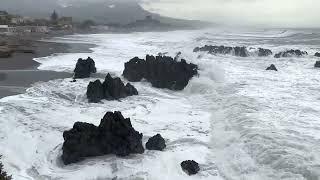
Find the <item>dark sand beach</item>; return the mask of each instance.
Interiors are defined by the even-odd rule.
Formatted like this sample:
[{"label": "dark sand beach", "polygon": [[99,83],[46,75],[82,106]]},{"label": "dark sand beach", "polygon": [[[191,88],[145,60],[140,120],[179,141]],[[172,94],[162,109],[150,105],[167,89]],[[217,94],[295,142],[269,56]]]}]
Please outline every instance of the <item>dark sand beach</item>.
[{"label": "dark sand beach", "polygon": [[61,72],[47,71],[37,70],[39,63],[33,60],[34,58],[41,57],[49,56],[56,53],[70,53],[91,52],[90,49],[94,45],[84,44],[68,44],[49,42],[33,40],[29,40],[27,48],[34,50],[34,53],[27,53],[19,52],[13,53],[12,57],[6,58],[0,58],[0,99],[7,96],[14,95],[24,93],[26,89],[34,83],[41,81],[47,81],[57,79],[72,77],[72,73]]}]

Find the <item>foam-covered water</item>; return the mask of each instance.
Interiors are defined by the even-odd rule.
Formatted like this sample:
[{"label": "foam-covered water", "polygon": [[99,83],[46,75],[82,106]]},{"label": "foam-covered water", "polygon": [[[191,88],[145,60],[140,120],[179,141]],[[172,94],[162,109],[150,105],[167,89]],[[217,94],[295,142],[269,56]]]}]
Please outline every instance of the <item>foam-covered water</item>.
[{"label": "foam-covered water", "polygon": [[[312,180],[320,180],[320,96],[318,92],[320,88],[320,72],[312,67],[317,58],[312,56],[319,48],[320,38],[315,30],[228,30],[216,29],[196,31],[181,31],[157,33],[75,35],[54,39],[54,41],[97,44],[92,53],[61,54],[35,59],[43,64],[38,69],[72,72],[76,61],[80,57],[92,56],[99,72],[121,76],[125,62],[135,56],[142,58],[147,54],[156,54],[163,51],[173,56],[180,50],[184,58],[199,65],[200,75],[192,79],[188,86],[181,92],[152,88],[148,82],[133,83],[141,94],[116,101],[106,101],[96,104],[88,104],[85,95],[86,85],[95,78],[79,80],[75,83],[71,83],[69,78],[37,83],[24,94],[0,99],[0,149],[6,169],[13,174],[14,179],[111,179],[117,177],[117,179],[206,179],[255,180],[259,179]],[[163,152],[147,151],[141,155],[132,155],[126,158],[119,158],[112,155],[93,158],[68,166],[62,165],[60,158],[63,140],[62,135],[63,131],[71,128],[74,122],[81,121],[98,124],[105,111],[121,110],[125,116],[131,118],[133,127],[144,134],[143,142],[159,132],[167,141],[167,149]],[[309,52],[309,56],[298,58],[249,57],[245,58],[223,55],[214,56],[202,53],[193,53],[193,48],[204,44],[270,48],[274,53],[290,48],[305,50]],[[200,173],[194,176],[188,176],[180,169],[180,162],[187,159],[194,159],[200,163],[201,169]],[[270,72],[265,70],[271,63],[275,64],[279,72]]]}]

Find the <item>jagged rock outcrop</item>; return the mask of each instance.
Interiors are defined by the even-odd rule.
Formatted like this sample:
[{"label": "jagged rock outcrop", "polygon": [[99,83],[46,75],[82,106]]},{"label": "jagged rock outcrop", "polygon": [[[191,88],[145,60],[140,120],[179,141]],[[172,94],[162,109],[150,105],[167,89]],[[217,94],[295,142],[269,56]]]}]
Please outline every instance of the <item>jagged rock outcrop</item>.
[{"label": "jagged rock outcrop", "polygon": [[[247,49],[247,47],[239,47],[219,46],[206,45],[202,47],[197,47],[192,51],[194,52],[205,51],[211,54],[222,54],[224,55],[228,54],[241,57],[248,57],[250,54]],[[268,49],[260,48],[257,49],[257,54],[259,57],[272,55],[272,51]]]},{"label": "jagged rock outcrop", "polygon": [[278,71],[274,64],[272,64],[265,70],[269,70]]},{"label": "jagged rock outcrop", "polygon": [[142,145],[142,137],[143,135],[134,129],[131,124],[130,118],[124,118],[120,112],[107,112],[104,116],[100,123],[98,127],[92,124],[80,122],[76,122],[71,130],[65,131],[63,134],[64,141],[62,149],[63,150],[62,159],[64,164],[66,165],[80,161],[87,157],[99,156],[109,154],[114,154],[120,156],[126,156],[130,154],[143,153],[144,149]]},{"label": "jagged rock outcrop", "polygon": [[153,87],[162,88],[167,88],[173,90],[181,90],[185,88],[192,77],[198,74],[198,69],[197,65],[190,63],[189,64],[182,58],[181,61],[176,61],[172,58],[167,56],[155,56],[157,57],[147,55],[146,60],[136,57],[130,60],[129,62],[125,63],[125,68],[123,72],[123,76],[127,79],[132,82],[137,82],[145,79],[151,83]]},{"label": "jagged rock outcrop", "polygon": [[74,70],[74,77],[75,79],[86,78],[90,77],[91,72],[92,73],[96,73],[96,69],[94,60],[91,58],[89,57],[86,59],[79,58],[76,64],[76,66]]},{"label": "jagged rock outcrop", "polygon": [[166,146],[164,138],[159,134],[158,134],[154,136],[150,138],[149,138],[148,142],[146,144],[146,149],[151,150],[155,150],[162,151]]},{"label": "jagged rock outcrop", "polygon": [[316,52],[314,56],[319,57],[320,57],[320,53],[318,52]]},{"label": "jagged rock outcrop", "polygon": [[259,57],[263,57],[272,55],[272,51],[270,49],[258,48],[258,55]]},{"label": "jagged rock outcrop", "polygon": [[285,52],[280,52],[274,55],[276,56],[273,57],[277,58],[286,57],[300,57],[305,55],[309,55],[308,54],[306,51],[302,51],[297,49],[296,50],[292,49],[291,50],[283,51]]},{"label": "jagged rock outcrop", "polygon": [[91,81],[87,87],[87,91],[86,94],[89,101],[89,102],[96,103],[100,102],[103,98],[104,100],[104,90],[102,84],[100,80],[95,80],[97,81],[92,82]]},{"label": "jagged rock outcrop", "polygon": [[194,52],[205,51],[211,54],[232,54],[236,56],[245,57],[249,56],[248,55],[248,52],[246,48],[246,47],[237,47],[219,46],[206,45],[202,47],[197,47],[192,51]]},{"label": "jagged rock outcrop", "polygon": [[187,173],[188,175],[192,175],[197,174],[200,170],[199,164],[193,160],[186,160],[188,161],[184,161],[180,164],[183,171]]},{"label": "jagged rock outcrop", "polygon": [[315,65],[313,66],[316,68],[320,68],[320,61],[316,61]]},{"label": "jagged rock outcrop", "polygon": [[111,100],[115,100],[129,96],[138,95],[138,91],[137,90],[134,86],[129,83],[128,82],[125,86],[124,84],[119,77],[114,78],[108,73],[106,77],[105,76],[105,80],[102,84],[99,79],[93,82],[90,82],[87,88],[87,92],[86,94],[89,101],[89,102],[96,103],[103,99]]}]

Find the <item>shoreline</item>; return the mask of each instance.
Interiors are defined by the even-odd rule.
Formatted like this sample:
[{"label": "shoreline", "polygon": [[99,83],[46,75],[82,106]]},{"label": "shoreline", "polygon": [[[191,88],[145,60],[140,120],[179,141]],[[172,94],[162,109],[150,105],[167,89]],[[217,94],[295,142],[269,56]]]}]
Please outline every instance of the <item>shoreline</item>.
[{"label": "shoreline", "polygon": [[[35,83],[41,81],[45,82],[50,80],[67,78],[72,77],[72,73],[38,70],[40,63],[34,60],[34,58],[46,57],[54,54],[61,53],[88,53],[93,52],[89,49],[96,46],[92,44],[76,43],[67,43],[47,42],[44,40],[48,40],[54,36],[49,36],[47,37],[28,37],[21,39],[17,37],[8,37],[11,44],[21,43],[21,46],[34,51],[34,53],[30,53],[18,52],[13,53],[11,57],[7,58],[0,58],[0,99],[9,96],[25,93],[27,88],[31,87]],[[3,40],[7,40],[0,37],[0,41]]]}]

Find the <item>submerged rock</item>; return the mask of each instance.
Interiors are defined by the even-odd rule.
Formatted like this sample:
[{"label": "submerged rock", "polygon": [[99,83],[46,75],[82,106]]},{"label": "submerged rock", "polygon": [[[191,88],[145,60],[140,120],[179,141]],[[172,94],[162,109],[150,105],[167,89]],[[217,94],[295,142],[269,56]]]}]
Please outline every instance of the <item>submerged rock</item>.
[{"label": "submerged rock", "polygon": [[146,149],[151,150],[155,150],[162,151],[166,146],[164,138],[159,134],[158,134],[154,136],[150,138],[149,138],[148,142],[146,144]]},{"label": "submerged rock", "polygon": [[82,160],[87,157],[99,156],[109,154],[114,154],[120,156],[126,156],[130,154],[143,153],[144,149],[142,145],[142,137],[143,135],[134,129],[131,124],[130,118],[124,118],[120,112],[107,112],[104,116],[100,123],[98,127],[92,124],[80,122],[76,122],[71,130],[63,132],[64,141],[62,149],[63,150],[62,159],[65,165],[78,162]]},{"label": "submerged rock", "polygon": [[248,55],[248,52],[246,48],[247,47],[236,47],[220,46],[216,46],[206,45],[202,47],[197,47],[192,51],[195,52],[202,51],[206,51],[211,54],[232,54],[236,56],[245,57],[249,56]]},{"label": "submerged rock", "polygon": [[274,64],[272,64],[265,70],[269,70],[278,71]]},{"label": "submerged rock", "polygon": [[314,56],[319,57],[320,57],[320,53],[318,51],[317,54],[316,52]]},{"label": "submerged rock", "polygon": [[[224,55],[228,54],[241,57],[248,57],[249,55],[249,51],[248,53],[247,47],[242,46],[244,47],[235,46],[237,47],[223,46],[216,46],[206,45],[202,47],[197,47],[192,51],[194,52],[205,51],[211,54],[222,54]],[[257,53],[257,54],[259,57],[272,55],[272,51],[268,49],[260,48],[258,48]]]},{"label": "submerged rock", "polygon": [[89,101],[90,102],[96,103],[103,99],[111,100],[115,100],[129,96],[138,95],[138,91],[137,90],[134,86],[129,83],[128,82],[125,86],[124,84],[119,77],[115,78],[112,78],[109,72],[105,78],[105,80],[102,84],[99,79],[93,82],[90,82],[87,88],[87,92],[86,94]]},{"label": "submerged rock", "polygon": [[315,65],[313,66],[316,68],[320,68],[320,61],[316,61]]},{"label": "submerged rock", "polygon": [[176,61],[172,58],[167,56],[155,56],[157,57],[147,55],[146,60],[136,57],[130,60],[129,62],[125,63],[125,68],[123,72],[123,76],[127,79],[132,82],[137,82],[145,79],[151,83],[153,87],[162,88],[167,88],[173,90],[180,90],[184,89],[187,85],[190,79],[198,73],[197,71],[198,69],[197,65],[190,63],[189,64],[183,59],[180,61]]},{"label": "submerged rock", "polygon": [[200,167],[199,167],[198,163],[193,160],[186,160],[188,161],[184,161],[180,164],[183,171],[187,173],[188,175],[192,175],[196,174],[200,171]]},{"label": "submerged rock", "polygon": [[258,56],[261,57],[268,56],[272,55],[272,51],[269,49],[259,48],[258,51]]},{"label": "submerged rock", "polygon": [[277,58],[286,57],[300,57],[305,55],[309,55],[308,54],[306,51],[302,51],[297,49],[298,50],[290,49],[292,50],[283,51],[285,52],[280,52],[274,55],[276,56],[273,57]]},{"label": "submerged rock", "polygon": [[81,58],[78,59],[76,66],[74,70],[74,77],[75,79],[86,78],[90,77],[91,72],[92,73],[96,73],[96,69],[94,60],[91,58],[89,57],[85,60]]}]

